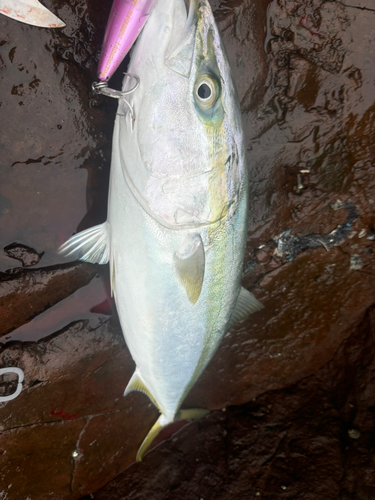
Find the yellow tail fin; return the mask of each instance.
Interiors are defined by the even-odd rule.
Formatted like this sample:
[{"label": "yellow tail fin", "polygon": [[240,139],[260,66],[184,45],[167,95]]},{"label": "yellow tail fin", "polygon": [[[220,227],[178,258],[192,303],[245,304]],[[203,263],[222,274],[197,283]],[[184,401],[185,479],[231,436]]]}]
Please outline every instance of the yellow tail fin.
[{"label": "yellow tail fin", "polygon": [[197,419],[202,418],[210,412],[208,410],[200,409],[187,409],[185,410],[180,410],[176,415],[173,421],[168,421],[164,415],[160,415],[160,416],[147,435],[141,445],[137,453],[136,459],[138,462],[142,461],[143,456],[146,452],[154,440],[159,434],[162,430],[172,423],[177,422],[182,420]]}]

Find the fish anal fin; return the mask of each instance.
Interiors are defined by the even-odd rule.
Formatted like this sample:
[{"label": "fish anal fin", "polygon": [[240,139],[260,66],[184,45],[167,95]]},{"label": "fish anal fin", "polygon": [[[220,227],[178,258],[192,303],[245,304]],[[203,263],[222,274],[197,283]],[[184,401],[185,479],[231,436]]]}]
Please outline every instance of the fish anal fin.
[{"label": "fish anal fin", "polygon": [[174,265],[180,282],[187,294],[189,300],[193,305],[198,301],[201,291],[203,283],[205,268],[205,254],[203,242],[199,234],[194,234],[188,236],[180,252],[176,252],[174,255]]},{"label": "fish anal fin", "polygon": [[262,304],[254,297],[255,296],[243,287],[241,287],[240,291],[234,310],[232,314],[230,323],[228,328],[230,328],[236,323],[246,318],[250,315],[264,308],[263,304]]},{"label": "fish anal fin", "polygon": [[177,412],[176,417],[172,420],[169,419],[162,414],[158,419],[149,432],[143,441],[137,453],[136,459],[138,462],[142,461],[143,456],[151,445],[155,438],[159,435],[162,430],[171,424],[183,420],[198,419],[203,417],[209,413],[209,410],[199,409],[185,409]]},{"label": "fish anal fin", "polygon": [[59,253],[67,257],[71,256],[79,260],[95,263],[104,264],[108,263],[109,259],[108,229],[106,221],[105,223],[95,226],[74,235],[65,242],[59,249]]},{"label": "fish anal fin", "polygon": [[156,407],[161,411],[159,405],[149,389],[147,387],[141,376],[139,374],[137,370],[136,370],[132,376],[124,392],[124,396],[128,395],[130,392],[135,391],[141,392],[148,396],[149,398]]}]

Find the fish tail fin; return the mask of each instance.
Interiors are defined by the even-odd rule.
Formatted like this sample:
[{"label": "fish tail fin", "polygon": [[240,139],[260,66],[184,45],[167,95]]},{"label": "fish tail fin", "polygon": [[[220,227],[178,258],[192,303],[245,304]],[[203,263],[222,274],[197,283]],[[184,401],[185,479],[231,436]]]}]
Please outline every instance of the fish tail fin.
[{"label": "fish tail fin", "polygon": [[154,440],[159,434],[162,430],[172,423],[177,422],[183,420],[198,419],[203,417],[209,413],[209,410],[199,409],[187,409],[183,410],[180,410],[173,419],[171,419],[162,414],[155,423],[143,441],[137,453],[136,458],[138,462],[142,461],[143,456],[150,446]]},{"label": "fish tail fin", "polygon": [[108,227],[107,222],[87,229],[74,235],[65,242],[59,249],[59,253],[66,256],[72,256],[79,260],[102,264],[108,263],[110,254],[108,240]]}]

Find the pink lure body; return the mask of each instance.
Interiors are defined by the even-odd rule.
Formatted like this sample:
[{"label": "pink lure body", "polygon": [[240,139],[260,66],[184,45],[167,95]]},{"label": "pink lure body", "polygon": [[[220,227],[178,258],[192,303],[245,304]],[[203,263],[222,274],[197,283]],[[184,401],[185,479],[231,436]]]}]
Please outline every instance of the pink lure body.
[{"label": "pink lure body", "polygon": [[152,8],[156,0],[114,0],[107,25],[105,33],[101,55],[98,68],[98,76],[101,81],[108,81],[120,64],[134,43],[143,27]]}]

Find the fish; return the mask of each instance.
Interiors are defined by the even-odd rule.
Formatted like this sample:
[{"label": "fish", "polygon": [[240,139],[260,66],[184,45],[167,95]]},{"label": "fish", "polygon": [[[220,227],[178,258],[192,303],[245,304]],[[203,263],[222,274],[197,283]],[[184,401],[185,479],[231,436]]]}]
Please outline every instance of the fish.
[{"label": "fish", "polygon": [[61,28],[65,26],[65,23],[52,13],[37,0],[0,0],[0,13],[15,20],[34,26],[50,28]]},{"label": "fish", "polygon": [[138,450],[137,461],[141,458],[159,431],[176,420],[203,416],[208,412],[204,408],[181,410],[183,401],[214,355],[223,337],[232,325],[264,306],[240,284],[247,236],[248,206],[248,178],[244,137],[240,107],[225,49],[209,3],[205,0],[158,0],[133,50],[127,75],[124,79],[114,128],[107,219],[104,223],[72,236],[61,248],[62,254],[101,264],[109,262],[112,289],[123,333],[136,367],[123,395],[135,390],[145,393],[161,413]]}]

